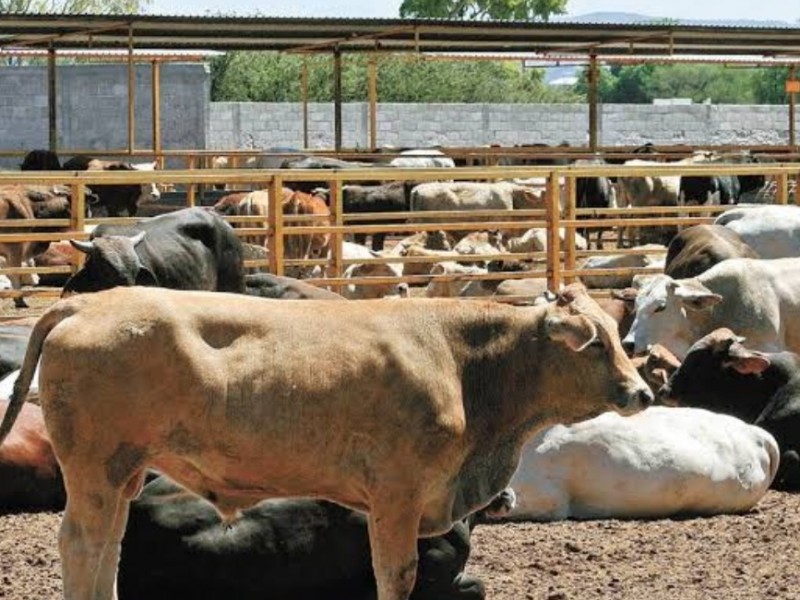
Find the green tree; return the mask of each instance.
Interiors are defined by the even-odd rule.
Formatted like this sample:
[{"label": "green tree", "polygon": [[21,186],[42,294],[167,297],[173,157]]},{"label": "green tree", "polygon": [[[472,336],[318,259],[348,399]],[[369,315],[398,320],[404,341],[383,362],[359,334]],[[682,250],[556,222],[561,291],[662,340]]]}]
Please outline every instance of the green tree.
[{"label": "green tree", "polygon": [[788,68],[783,67],[759,68],[753,78],[753,91],[756,103],[765,104],[782,104],[787,102],[787,95],[785,89],[785,83],[789,76]]},{"label": "green tree", "polygon": [[548,21],[551,15],[565,13],[567,0],[403,0],[400,9],[400,17],[415,17],[449,19],[453,19],[536,20]]},{"label": "green tree", "polygon": [[691,98],[695,103],[709,100],[714,103],[739,104],[754,103],[753,82],[754,71],[752,69],[730,68],[721,65],[707,64],[676,64],[658,66],[654,69],[651,84],[653,97],[664,98]]},{"label": "green tree", "polygon": [[[542,72],[536,69],[523,69],[518,61],[458,61],[424,60],[407,56],[382,57],[378,64],[378,99],[382,102],[580,102],[581,96],[570,89],[550,88],[544,84]],[[333,98],[332,58],[325,56],[303,57],[261,52],[237,52],[214,58],[211,63],[212,85],[212,101],[267,101],[272,102],[299,101],[301,97],[301,76],[303,61],[308,61],[308,98],[315,102],[330,102]],[[342,95],[344,101],[365,101],[367,97],[367,57],[362,55],[345,55],[342,60]]]},{"label": "green tree", "polygon": [[30,13],[85,14],[134,14],[139,12],[153,0],[0,0],[0,13]]}]

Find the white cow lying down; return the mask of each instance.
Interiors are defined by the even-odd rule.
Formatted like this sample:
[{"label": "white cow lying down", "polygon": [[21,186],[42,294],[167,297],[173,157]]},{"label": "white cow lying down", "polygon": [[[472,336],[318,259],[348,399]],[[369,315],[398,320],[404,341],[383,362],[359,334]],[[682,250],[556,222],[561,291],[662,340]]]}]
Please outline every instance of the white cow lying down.
[{"label": "white cow lying down", "polygon": [[507,494],[508,504],[517,504],[508,511],[493,514],[516,520],[543,520],[613,518],[651,518],[678,515],[707,515],[744,512],[754,506],[766,492],[777,470],[779,459],[778,445],[767,431],[729,416],[698,409],[656,406],[626,418],[610,412],[570,426],[556,425],[535,436],[524,445],[519,466],[509,485],[515,494]]}]

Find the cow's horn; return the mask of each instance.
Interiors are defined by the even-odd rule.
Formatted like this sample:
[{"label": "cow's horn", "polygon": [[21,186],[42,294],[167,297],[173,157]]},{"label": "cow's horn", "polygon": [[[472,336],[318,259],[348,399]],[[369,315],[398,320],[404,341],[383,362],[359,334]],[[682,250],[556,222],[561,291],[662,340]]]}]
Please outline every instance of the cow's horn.
[{"label": "cow's horn", "polygon": [[138,245],[144,238],[146,233],[146,232],[143,231],[130,238],[133,245],[134,246]]},{"label": "cow's horn", "polygon": [[91,253],[94,248],[93,241],[85,241],[74,240],[70,239],[69,241],[72,246],[77,250],[83,253],[87,254]]}]

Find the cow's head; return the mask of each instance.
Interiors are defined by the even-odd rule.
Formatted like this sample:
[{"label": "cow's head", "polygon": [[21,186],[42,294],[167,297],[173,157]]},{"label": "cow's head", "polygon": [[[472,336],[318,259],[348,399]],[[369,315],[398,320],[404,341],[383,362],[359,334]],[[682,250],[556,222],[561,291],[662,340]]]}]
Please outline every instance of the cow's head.
[{"label": "cow's head", "polygon": [[[141,192],[136,201],[137,206],[158,201],[161,195],[159,190],[155,183],[148,183],[146,184],[141,184]],[[138,163],[134,163],[130,165],[134,170],[141,171],[156,171],[158,164],[156,160],[152,162]]]},{"label": "cow's head", "polygon": [[659,343],[675,354],[680,359],[684,358],[693,341],[694,331],[693,325],[696,315],[709,311],[722,300],[722,296],[711,291],[695,278],[676,280],[666,275],[656,275],[640,291],[636,299],[636,311],[634,320],[628,333],[623,342],[626,349],[635,355],[644,353],[650,345]]},{"label": "cow's head", "polygon": [[544,338],[543,374],[542,391],[549,397],[564,421],[590,417],[610,409],[627,414],[635,412],[652,403],[653,394],[623,350],[615,322],[589,295],[583,285],[571,285],[563,290],[556,301],[546,305],[544,317],[540,324],[539,338]]},{"label": "cow's head", "polygon": [[[369,299],[389,297],[403,298],[408,296],[408,283],[384,283],[382,284],[349,284],[343,287],[343,295],[349,299]],[[396,278],[402,276],[402,265],[388,263],[351,264],[344,273],[344,278],[367,278],[372,277],[379,278]]]},{"label": "cow's head", "polygon": [[159,282],[153,272],[143,265],[136,251],[136,247],[145,238],[145,233],[141,232],[133,237],[119,236],[104,236],[87,242],[74,240],[69,240],[73,247],[87,255],[86,261],[81,269],[66,282],[62,295],[73,293],[93,292],[120,286],[142,285],[147,286],[158,286]]},{"label": "cow's head", "polygon": [[771,361],[769,355],[746,348],[743,344],[745,340],[726,327],[713,331],[696,342],[690,349],[683,362],[658,392],[659,401],[664,404],[689,406],[729,413],[751,422],[763,408],[764,400],[751,393],[751,385],[755,384],[757,388],[765,390],[770,386],[762,384],[760,375],[770,366]]}]

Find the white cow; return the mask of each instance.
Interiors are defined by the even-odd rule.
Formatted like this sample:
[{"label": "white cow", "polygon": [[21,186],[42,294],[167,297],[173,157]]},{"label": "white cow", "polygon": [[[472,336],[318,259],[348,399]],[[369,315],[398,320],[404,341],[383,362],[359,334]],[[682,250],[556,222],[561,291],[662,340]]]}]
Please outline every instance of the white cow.
[{"label": "white cow", "polygon": [[760,205],[752,207],[739,207],[726,211],[715,220],[715,224],[723,225],[734,231],[763,258],[800,257],[800,207],[789,205]]},{"label": "white cow", "polygon": [[394,167],[401,168],[455,168],[455,162],[441,151],[433,149],[412,149],[410,150],[402,151],[399,156],[391,160],[389,164]]},{"label": "white cow", "polygon": [[570,426],[556,425],[536,435],[524,445],[519,465],[509,485],[515,495],[515,505],[507,514],[489,513],[517,520],[525,519],[548,521],[565,519],[624,518],[658,518],[676,515],[708,515],[745,512],[753,507],[767,491],[777,471],[780,451],[775,440],[767,431],[730,416],[693,408],[651,407],[628,418],[610,412]]},{"label": "white cow", "polygon": [[727,327],[748,339],[748,345],[756,350],[769,351],[789,350],[800,353],[800,258],[765,260],[761,259],[735,258],[721,262],[694,278],[676,280],[666,275],[655,275],[641,290],[636,300],[636,314],[630,330],[622,343],[636,354],[644,353],[651,344],[659,343],[683,360],[692,344],[703,336],[720,327]]},{"label": "white cow", "polygon": [[[643,250],[642,254],[613,255],[589,257],[579,268],[587,270],[621,268],[625,267],[632,268],[659,268],[663,270],[667,248],[659,244],[648,244],[634,249]],[[633,274],[621,275],[595,275],[589,274],[581,275],[580,280],[589,288],[623,288],[632,286]]]},{"label": "white cow", "polygon": [[466,280],[461,277],[465,275],[478,275],[488,273],[487,269],[474,265],[466,265],[451,261],[443,261],[433,265],[429,274],[442,278],[428,282],[426,289],[426,296],[430,298],[437,297],[444,297],[487,296],[492,294],[494,290],[483,286],[481,280]]},{"label": "white cow", "polygon": [[[350,283],[342,287],[341,293],[345,298],[353,300],[379,298],[390,296],[395,297],[408,297],[408,284],[402,283],[360,284]],[[359,263],[349,265],[343,273],[343,277],[348,279],[366,277],[390,277],[395,278],[403,275],[403,265],[395,263]],[[343,259],[370,259],[381,258],[380,254],[362,245],[349,242],[343,242]]]}]

